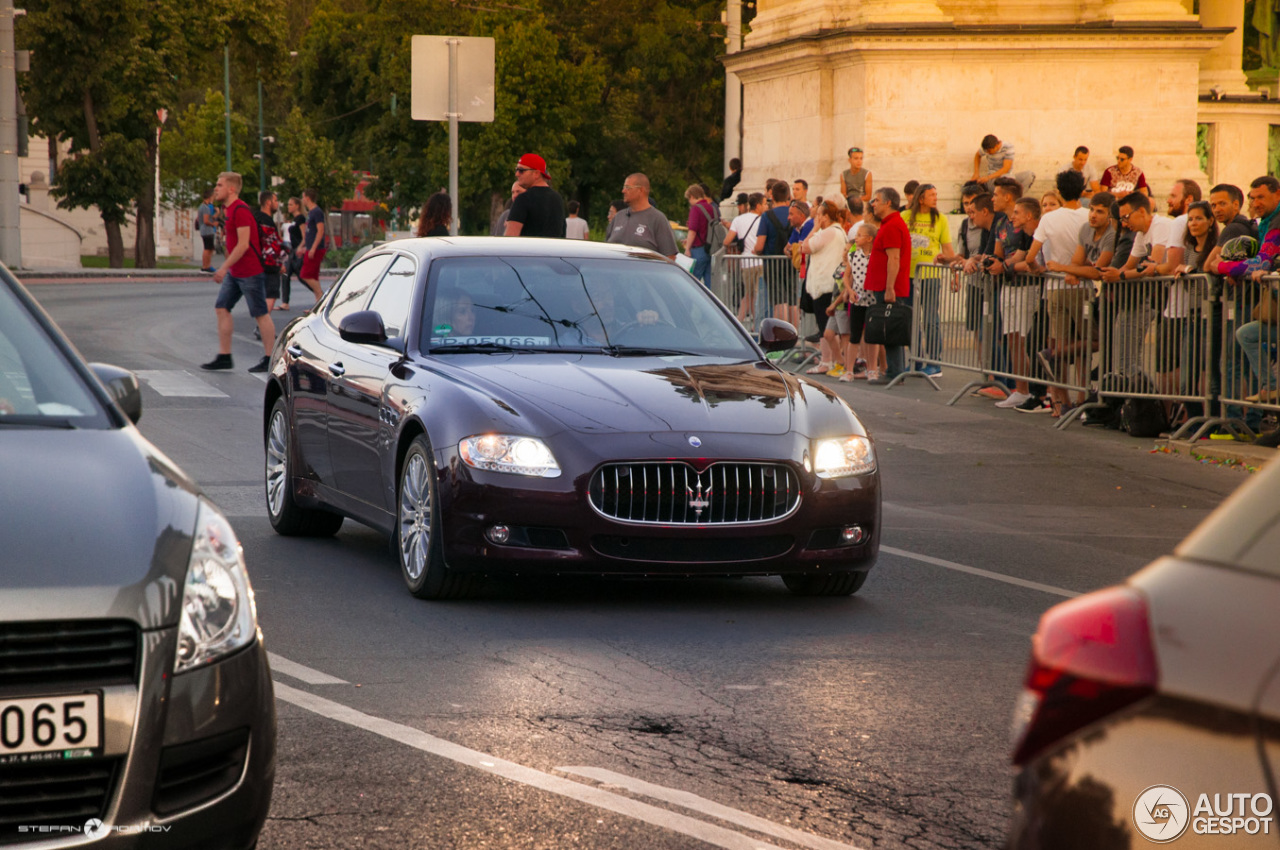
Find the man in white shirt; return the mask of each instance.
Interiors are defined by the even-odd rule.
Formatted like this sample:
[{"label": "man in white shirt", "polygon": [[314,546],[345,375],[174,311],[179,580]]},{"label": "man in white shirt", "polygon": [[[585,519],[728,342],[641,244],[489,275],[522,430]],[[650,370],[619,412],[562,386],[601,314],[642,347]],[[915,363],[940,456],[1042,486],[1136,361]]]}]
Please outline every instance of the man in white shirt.
[{"label": "man in white shirt", "polygon": [[752,258],[750,248],[756,244],[765,199],[763,193],[753,193],[747,196],[746,210],[734,218],[724,241],[727,254],[746,255],[747,259],[727,261],[731,283],[734,278],[734,269],[738,268],[742,287],[742,294],[737,313],[738,320],[744,324],[749,311],[757,320],[767,317],[768,304],[755,305],[762,268],[762,260]]},{"label": "man in white shirt", "polygon": [[1190,204],[1202,199],[1202,190],[1196,181],[1188,179],[1180,179],[1175,182],[1167,198],[1168,212],[1171,223],[1158,244],[1166,250],[1159,266],[1160,275],[1171,275],[1182,262],[1185,251],[1185,242],[1187,231],[1187,210]]},{"label": "man in white shirt", "polygon": [[[1135,234],[1134,243],[1124,267],[1103,269],[1101,278],[1105,283],[1113,284],[1125,281],[1138,281],[1158,274],[1160,264],[1164,261],[1174,220],[1154,215],[1149,197],[1141,191],[1135,191],[1119,199],[1119,217],[1121,226]],[[1143,341],[1156,314],[1150,294],[1143,291],[1146,286],[1117,286],[1116,293],[1111,371],[1121,374],[1136,389],[1143,387],[1139,377],[1143,370],[1141,355]]]},{"label": "man in white shirt", "polygon": [[567,203],[566,238],[584,240],[589,240],[589,226],[586,221],[578,216],[580,205],[578,201],[572,200]]},{"label": "man in white shirt", "polygon": [[[1087,358],[1080,355],[1078,342],[1083,339],[1084,311],[1088,296],[1087,290],[1076,277],[1067,279],[1052,277],[1045,281],[1045,301],[1050,323],[1050,344],[1042,359],[1049,361],[1051,374],[1061,381],[1070,382],[1065,368],[1068,354],[1073,354],[1076,368],[1076,385],[1083,387]],[[1067,169],[1056,176],[1056,185],[1065,205],[1042,216],[1027,256],[1034,258],[1040,249],[1042,262],[1066,265],[1073,259],[1081,230],[1089,221],[1088,209],[1080,206],[1079,199],[1085,187],[1085,178],[1078,170]],[[1071,404],[1066,390],[1059,387],[1049,387],[1055,414],[1060,416]],[[1083,401],[1083,391],[1076,401]]]}]

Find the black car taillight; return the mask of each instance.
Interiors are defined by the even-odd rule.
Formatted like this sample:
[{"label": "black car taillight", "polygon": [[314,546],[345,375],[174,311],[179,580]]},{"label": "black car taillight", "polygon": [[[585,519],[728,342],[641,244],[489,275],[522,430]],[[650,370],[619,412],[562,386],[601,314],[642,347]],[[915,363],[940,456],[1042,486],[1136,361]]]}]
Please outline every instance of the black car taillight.
[{"label": "black car taillight", "polygon": [[1088,725],[1154,693],[1159,680],[1146,601],[1135,589],[1124,586],[1097,591],[1051,608],[1042,617],[1033,641],[1032,656],[1015,717],[1013,763],[1021,766],[1054,743]]}]

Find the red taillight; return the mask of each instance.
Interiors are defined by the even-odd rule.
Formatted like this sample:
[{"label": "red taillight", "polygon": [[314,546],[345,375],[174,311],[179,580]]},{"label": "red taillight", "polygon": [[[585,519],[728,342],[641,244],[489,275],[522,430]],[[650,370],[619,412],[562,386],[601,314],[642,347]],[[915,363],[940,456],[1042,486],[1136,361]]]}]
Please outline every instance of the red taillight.
[{"label": "red taillight", "polygon": [[1158,683],[1158,671],[1151,639],[1148,612],[1144,598],[1133,588],[1122,586],[1095,592],[1056,606],[1043,615],[1033,641],[1032,656],[1015,720],[1013,761],[1020,766],[1058,740],[1153,693]]}]

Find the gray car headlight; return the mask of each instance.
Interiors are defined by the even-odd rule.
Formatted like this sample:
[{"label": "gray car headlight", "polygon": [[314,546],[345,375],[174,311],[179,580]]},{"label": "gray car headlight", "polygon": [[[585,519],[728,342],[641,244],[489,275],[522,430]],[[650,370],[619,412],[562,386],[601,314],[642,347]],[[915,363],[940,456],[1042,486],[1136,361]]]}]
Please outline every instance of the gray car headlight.
[{"label": "gray car headlight", "polygon": [[843,438],[816,440],[813,444],[814,472],[821,478],[837,478],[865,474],[875,470],[876,464],[873,447],[869,438],[860,436],[851,436]]},{"label": "gray car headlight", "polygon": [[525,436],[494,434],[484,434],[465,438],[459,442],[460,457],[468,465],[478,469],[537,477],[552,478],[559,477],[561,470],[551,451],[541,440]]},{"label": "gray car headlight", "polygon": [[218,509],[201,498],[199,505],[196,528],[184,586],[181,616],[174,672],[179,673],[203,666],[247,645],[255,639],[257,631],[256,607],[240,544],[230,524]]}]

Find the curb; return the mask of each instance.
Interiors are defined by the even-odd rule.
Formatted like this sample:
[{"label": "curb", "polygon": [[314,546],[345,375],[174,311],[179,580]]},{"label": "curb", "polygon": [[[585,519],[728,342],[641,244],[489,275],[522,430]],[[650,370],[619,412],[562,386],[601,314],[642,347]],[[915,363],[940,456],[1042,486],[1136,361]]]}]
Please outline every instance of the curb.
[{"label": "curb", "polygon": [[1259,471],[1276,457],[1277,449],[1262,447],[1234,440],[1201,440],[1197,441],[1162,439],[1155,441],[1156,448],[1152,451],[1178,455],[1203,464],[1237,468],[1252,474]]}]

